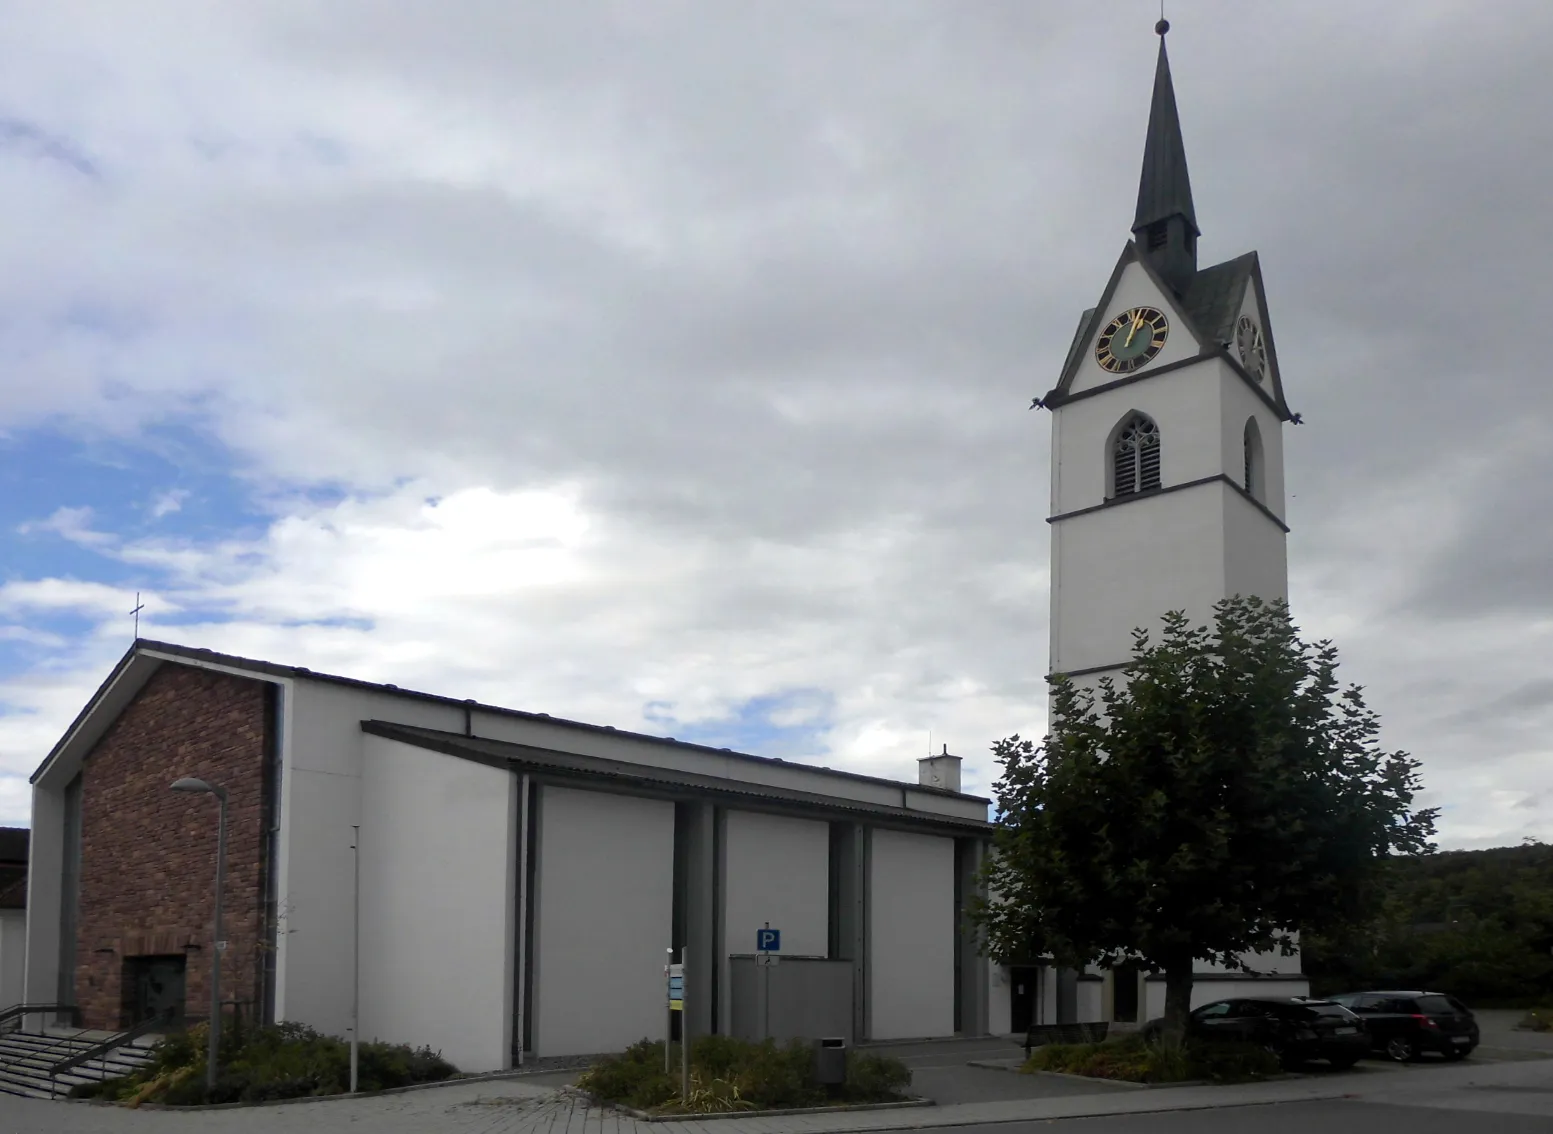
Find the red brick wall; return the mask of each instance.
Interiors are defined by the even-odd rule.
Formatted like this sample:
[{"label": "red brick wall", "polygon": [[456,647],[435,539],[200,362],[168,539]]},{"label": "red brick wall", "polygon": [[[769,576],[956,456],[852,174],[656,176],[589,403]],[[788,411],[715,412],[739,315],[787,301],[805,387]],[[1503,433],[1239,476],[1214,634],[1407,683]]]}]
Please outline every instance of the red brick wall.
[{"label": "red brick wall", "polygon": [[170,663],[158,670],[85,760],[82,776],[81,866],[75,988],[87,1028],[119,1027],[123,1006],[122,973],[126,956],[186,954],[186,1013],[203,1016],[209,1011],[218,804],[212,795],[172,792],[168,785],[186,775],[226,787],[229,795],[223,928],[228,947],[222,959],[222,1000],[257,1001],[262,964],[263,916],[263,780],[267,683]]}]

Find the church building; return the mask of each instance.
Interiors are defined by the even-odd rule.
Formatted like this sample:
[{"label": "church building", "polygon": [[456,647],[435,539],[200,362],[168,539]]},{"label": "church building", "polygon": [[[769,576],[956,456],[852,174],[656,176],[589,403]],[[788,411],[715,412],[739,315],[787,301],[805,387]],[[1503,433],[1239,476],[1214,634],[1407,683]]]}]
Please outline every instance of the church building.
[{"label": "church building", "polygon": [[[1139,1021],[1163,1014],[1163,981],[1138,970],[1063,972],[1035,957],[1007,966],[983,959],[964,915],[989,844],[988,800],[962,792],[957,757],[920,760],[917,783],[887,780],[560,719],[167,643],[137,640],[35,772],[26,897],[25,1002],[79,1007],[86,1027],[113,1029],[159,1012],[203,1016],[218,954],[225,1000],[253,1019],[299,1021],[329,1033],[433,1046],[466,1072],[505,1069],[527,1058],[605,1053],[677,1027],[742,1036],[842,1036],[854,1041],[1017,1033],[1033,1022]],[[1234,594],[1287,597],[1283,425],[1299,421],[1286,405],[1257,253],[1199,267],[1199,234],[1161,22],[1157,67],[1133,231],[1095,305],[1083,312],[1054,388],[1036,403],[1052,413],[1050,671],[1093,683],[1128,663],[1133,631],[1175,608],[1205,622],[1217,601]],[[1239,993],[1305,995],[1298,957],[1255,957],[1256,975],[1207,968],[1196,980],[1197,1002]],[[218,813],[227,827],[221,934],[212,927]],[[683,1013],[670,1013],[666,964],[684,958]],[[212,789],[171,790],[189,776]]]},{"label": "church building", "polygon": [[[525,1058],[600,1054],[663,1035],[669,1024],[667,962],[685,963],[683,1010],[693,1033],[895,1039],[985,1032],[989,973],[961,916],[989,835],[988,800],[960,792],[959,758],[945,754],[919,761],[918,783],[892,781],[474,703],[167,643],[137,640],[34,774],[24,1002],[79,1007],[84,1027],[114,1031],[167,1011],[180,1018],[207,1016],[214,955],[220,952],[222,1003],[251,1020],[295,1021],[341,1035],[432,1046],[465,1072],[507,1069]],[[218,820],[227,818],[221,937],[213,937]],[[186,776],[224,794],[171,790]],[[756,981],[757,952],[780,957]]]},{"label": "church building", "polygon": [[[1283,426],[1298,421],[1285,400],[1257,252],[1199,267],[1198,227],[1161,19],[1157,64],[1131,240],[1124,245],[1097,304],[1082,313],[1055,387],[1036,402],[1052,413],[1050,524],[1050,669],[1092,689],[1104,676],[1118,678],[1131,657],[1135,627],[1157,628],[1164,612],[1181,609],[1198,624],[1210,622],[1215,603],[1235,595],[1287,599],[1287,576]],[[994,1029],[1020,1029],[1026,1021],[1132,1021],[1164,1015],[1164,978],[1124,967],[1111,972],[1062,973],[1032,964],[999,969],[993,978]],[[1259,976],[1210,966],[1195,977],[1194,1004],[1236,995],[1307,995],[1299,958],[1273,954],[1248,960]]]}]

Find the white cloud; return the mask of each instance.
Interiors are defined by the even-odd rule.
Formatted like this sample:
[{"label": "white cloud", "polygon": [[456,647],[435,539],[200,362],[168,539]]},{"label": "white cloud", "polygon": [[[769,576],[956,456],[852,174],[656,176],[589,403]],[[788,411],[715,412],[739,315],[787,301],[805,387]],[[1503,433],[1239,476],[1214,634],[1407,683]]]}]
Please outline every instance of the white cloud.
[{"label": "white cloud", "polygon": [[25,522],[17,528],[18,534],[25,536],[40,533],[51,533],[83,547],[101,547],[113,542],[113,535],[93,530],[90,526],[94,515],[92,507],[61,507],[46,519]]},{"label": "white cloud", "polygon": [[168,515],[179,512],[190,495],[189,490],[179,489],[173,489],[158,494],[151,504],[150,511],[152,519],[160,519]]},{"label": "white cloud", "polygon": [[[215,648],[632,727],[649,701],[672,701],[676,722],[715,722],[749,699],[819,689],[826,704],[785,704],[781,724],[829,723],[827,762],[910,777],[929,734],[968,759],[967,786],[990,787],[992,740],[1041,732],[1045,709],[1047,419],[1023,408],[1053,380],[1079,312],[1096,299],[1130,220],[1155,46],[1144,17],[1134,37],[1094,5],[976,4],[530,5],[470,0],[453,20],[436,5],[59,1],[10,11],[0,99],[98,172],[41,153],[0,150],[2,302],[0,428],[15,436],[42,422],[134,440],[173,416],[223,446],[273,523],[256,535],[136,538],[91,498],[25,526],[29,552],[58,536],[107,557],[101,579],[7,564],[0,599],[15,634],[71,636],[3,687],[0,753],[13,774],[34,765],[127,644],[135,577],[148,596],[147,631]],[[1328,3],[1179,21],[1171,45],[1206,257],[1261,249],[1289,396],[1310,424],[1288,432],[1293,600],[1308,633],[1332,636],[1384,715],[1387,742],[1420,754],[1454,840],[1553,830],[1553,800],[1534,771],[1550,752],[1535,689],[1501,702],[1543,666],[1550,602],[1528,546],[1546,480],[1506,421],[1548,418],[1547,383],[1520,358],[1525,332],[1553,303],[1540,251],[1553,241],[1545,200],[1553,118],[1502,113],[1544,101],[1553,8],[1508,0],[1489,11],[1438,5],[1400,31],[1390,12]],[[1515,613],[1446,600],[1493,591],[1523,604]],[[180,488],[149,500],[153,520],[186,504]],[[337,505],[306,502],[319,485],[344,494]]]}]

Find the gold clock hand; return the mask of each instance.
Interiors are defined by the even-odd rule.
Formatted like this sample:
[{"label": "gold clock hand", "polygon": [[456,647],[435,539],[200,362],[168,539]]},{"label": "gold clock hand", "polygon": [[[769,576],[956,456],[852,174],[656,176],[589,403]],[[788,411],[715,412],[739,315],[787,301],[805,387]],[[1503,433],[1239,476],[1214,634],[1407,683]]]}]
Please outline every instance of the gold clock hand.
[{"label": "gold clock hand", "polygon": [[1133,338],[1142,325],[1143,321],[1141,315],[1135,314],[1133,317],[1128,337],[1125,341],[1124,346],[1129,346]]}]

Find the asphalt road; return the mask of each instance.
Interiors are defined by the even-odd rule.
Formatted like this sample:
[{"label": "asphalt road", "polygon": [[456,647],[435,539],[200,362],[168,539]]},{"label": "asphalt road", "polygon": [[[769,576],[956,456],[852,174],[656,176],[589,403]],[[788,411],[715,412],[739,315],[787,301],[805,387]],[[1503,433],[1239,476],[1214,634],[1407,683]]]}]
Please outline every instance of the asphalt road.
[{"label": "asphalt road", "polygon": [[1321,1134],[1325,1131],[1349,1131],[1377,1134],[1548,1134],[1553,1131],[1553,1117],[1343,1101],[1319,1101],[1211,1110],[1191,1110],[1110,1117],[1051,1119],[1032,1122],[955,1127],[953,1134],[1143,1134]]}]

